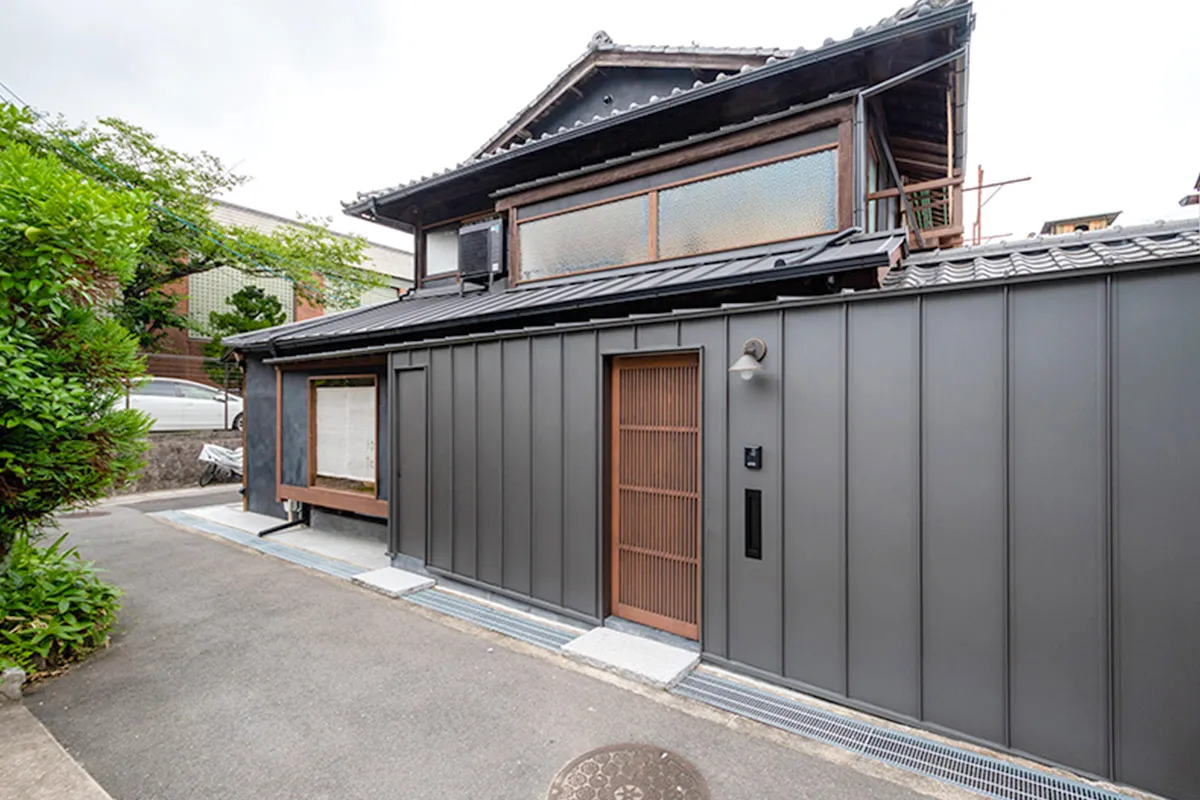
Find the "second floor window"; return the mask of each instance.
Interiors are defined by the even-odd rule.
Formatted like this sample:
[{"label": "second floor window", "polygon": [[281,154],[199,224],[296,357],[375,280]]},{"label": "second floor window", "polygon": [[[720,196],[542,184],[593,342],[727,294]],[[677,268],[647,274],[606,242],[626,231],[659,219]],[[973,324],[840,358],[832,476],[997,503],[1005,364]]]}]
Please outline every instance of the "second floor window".
[{"label": "second floor window", "polygon": [[827,146],[799,155],[790,155],[712,175],[658,187],[633,195],[529,218],[519,222],[519,280],[537,280],[586,271],[632,265],[782,241],[837,230],[837,147]]}]

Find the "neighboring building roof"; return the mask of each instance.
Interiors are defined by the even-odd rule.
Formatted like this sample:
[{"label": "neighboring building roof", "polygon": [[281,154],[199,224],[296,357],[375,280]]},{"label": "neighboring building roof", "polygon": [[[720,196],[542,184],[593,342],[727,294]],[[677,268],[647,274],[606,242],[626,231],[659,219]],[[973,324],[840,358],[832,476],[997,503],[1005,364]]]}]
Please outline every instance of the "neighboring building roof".
[{"label": "neighboring building roof", "polygon": [[[536,151],[583,132],[623,123],[669,106],[689,101],[699,96],[725,91],[770,74],[787,72],[911,33],[925,22],[932,23],[959,8],[969,9],[970,0],[919,0],[870,26],[855,29],[851,36],[841,40],[826,39],[822,46],[812,51],[801,48],[791,51],[781,51],[784,56],[770,55],[760,64],[755,63],[759,50],[731,49],[732,53],[755,53],[737,71],[720,74],[710,83],[699,80],[687,87],[676,87],[662,97],[654,96],[646,104],[632,103],[627,108],[613,108],[607,116],[594,115],[590,120],[577,119],[572,127],[562,126],[554,133],[547,132],[537,139],[512,144],[493,151],[482,152],[450,168],[404,183],[374,191],[358,193],[356,200],[343,203],[346,213],[359,216],[371,209],[373,202],[392,202],[430,184],[441,183],[479,168],[483,164]],[[550,90],[564,78],[561,74],[546,91]],[[720,52],[721,48],[700,48]],[[647,50],[651,48],[630,48],[634,50]],[[605,45],[618,48],[631,46]],[[689,48],[673,48],[684,52]]]},{"label": "neighboring building roof", "polygon": [[671,296],[696,295],[732,287],[742,287],[852,269],[890,266],[896,262],[906,240],[902,231],[847,238],[841,235],[827,235],[770,247],[748,248],[713,256],[685,258],[646,269],[620,270],[521,285],[504,291],[461,293],[457,291],[420,291],[410,297],[390,303],[324,318],[325,323],[310,321],[225,338],[224,343],[240,348],[279,344],[299,345],[317,341],[376,336],[394,331],[425,332],[469,324],[479,325],[579,309],[625,304]]},{"label": "neighboring building roof", "polygon": [[1103,220],[1106,226],[1112,226],[1116,219],[1122,212],[1118,211],[1116,212],[1108,212],[1046,221],[1043,225],[1040,232],[1043,235],[1052,234],[1055,228],[1062,225],[1071,225],[1084,224],[1099,220]]},{"label": "neighboring building roof", "polygon": [[1200,257],[1200,224],[1191,219],[1134,226],[1119,226],[1093,231],[1072,233],[1048,237],[1041,236],[988,245],[922,253],[911,256],[884,278],[883,289],[916,288],[937,285],[1006,278],[1039,273],[1128,264],[1148,261]]},{"label": "neighboring building roof", "polygon": [[[285,226],[297,226],[303,224],[297,220],[217,199],[211,215],[216,221],[226,225],[249,228],[268,233]],[[412,283],[414,273],[413,254],[405,250],[368,241],[362,268]],[[332,235],[346,239],[352,238],[334,231],[329,231]]]}]

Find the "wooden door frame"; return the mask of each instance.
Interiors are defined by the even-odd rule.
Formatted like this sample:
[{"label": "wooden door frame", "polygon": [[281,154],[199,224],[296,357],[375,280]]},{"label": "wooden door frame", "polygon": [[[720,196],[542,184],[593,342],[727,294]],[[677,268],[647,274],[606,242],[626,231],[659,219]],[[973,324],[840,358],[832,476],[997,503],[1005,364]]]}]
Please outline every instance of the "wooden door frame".
[{"label": "wooden door frame", "polygon": [[700,642],[702,637],[704,562],[703,551],[704,501],[704,445],[704,390],[703,348],[694,347],[647,350],[623,350],[604,354],[607,394],[604,417],[608,425],[607,497],[606,502],[608,520],[603,560],[607,578],[603,583],[608,592],[604,606],[606,614],[615,615],[619,590],[618,526],[620,509],[619,498],[620,433],[618,407],[619,386],[618,365],[624,361],[636,361],[646,365],[694,364],[696,368],[696,395],[697,423],[696,463],[697,498],[695,541],[697,559],[696,584],[696,616],[695,631],[686,624],[646,612],[647,616],[641,620],[632,618],[639,615],[638,609],[625,619]]}]

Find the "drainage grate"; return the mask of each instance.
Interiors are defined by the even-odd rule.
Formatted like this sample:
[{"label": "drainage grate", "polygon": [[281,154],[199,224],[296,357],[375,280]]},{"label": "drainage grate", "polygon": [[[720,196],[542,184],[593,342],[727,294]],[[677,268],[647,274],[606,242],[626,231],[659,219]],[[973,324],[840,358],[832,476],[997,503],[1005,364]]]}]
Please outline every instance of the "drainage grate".
[{"label": "drainage grate", "polygon": [[677,694],[795,733],[842,747],[853,752],[1003,800],[1126,800],[1130,798],[1071,780],[1035,771],[975,753],[847,717],[696,669],[671,691]]},{"label": "drainage grate", "polygon": [[174,511],[152,513],[148,516],[161,518],[182,526],[213,534],[258,551],[341,578],[347,579],[367,571],[367,568],[328,558],[306,551],[269,541],[248,533],[186,513]]},{"label": "drainage grate", "polygon": [[524,616],[506,613],[491,606],[475,602],[438,589],[428,589],[403,596],[404,599],[430,609],[465,620],[502,634],[523,640],[528,643],[556,651],[581,634],[557,626],[539,622]]}]

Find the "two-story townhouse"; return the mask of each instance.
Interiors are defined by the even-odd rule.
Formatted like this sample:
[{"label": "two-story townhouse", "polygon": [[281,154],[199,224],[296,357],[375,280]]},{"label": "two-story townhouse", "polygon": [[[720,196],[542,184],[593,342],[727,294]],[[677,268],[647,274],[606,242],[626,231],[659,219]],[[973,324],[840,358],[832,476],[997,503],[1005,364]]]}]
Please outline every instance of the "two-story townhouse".
[{"label": "two-story townhouse", "polygon": [[1179,797],[1200,798],[1200,769],[1189,744],[1200,739],[1196,580],[1200,423],[1191,406],[1200,386],[1200,236],[1193,222],[1100,230],[965,249],[961,245],[970,3],[926,0],[814,50],[622,46],[597,33],[584,53],[472,156],[441,173],[359,196],[345,211],[415,234],[417,290],[399,301],[232,338],[247,366],[247,508],[280,517],[287,503],[310,509],[314,526],[337,514],[375,531],[394,562],[598,626],[615,617],[697,641],[705,661],[892,718]]}]

